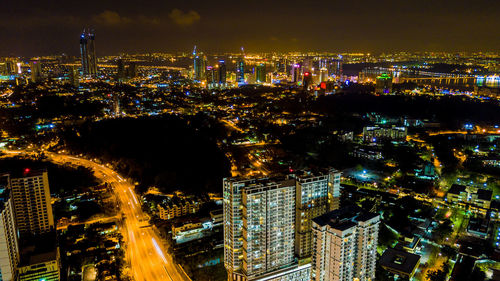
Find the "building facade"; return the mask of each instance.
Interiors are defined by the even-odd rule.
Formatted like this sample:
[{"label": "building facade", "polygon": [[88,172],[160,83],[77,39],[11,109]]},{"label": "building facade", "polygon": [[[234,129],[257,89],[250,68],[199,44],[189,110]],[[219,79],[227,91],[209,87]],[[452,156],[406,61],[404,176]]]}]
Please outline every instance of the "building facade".
[{"label": "building facade", "polygon": [[295,221],[296,223],[295,252],[299,259],[307,258],[311,256],[312,252],[312,219],[325,213],[339,208],[340,189],[340,181],[341,173],[333,169],[325,173],[316,173],[306,172],[295,174],[296,182],[296,214]]},{"label": "building facade", "polygon": [[248,179],[228,178],[224,179],[223,188],[223,194],[224,260],[229,280],[309,280],[310,267],[301,267],[309,263],[309,258],[312,252],[311,243],[312,236],[310,220],[316,216],[321,215],[338,206],[338,199],[340,195],[340,173],[334,170],[324,173],[302,172],[288,175],[269,178]]},{"label": "building facade", "polygon": [[54,220],[53,216],[47,171],[43,170],[33,171],[26,169],[20,177],[10,178],[10,186],[15,212],[16,224],[21,236],[26,235],[36,235],[49,232],[54,229]]},{"label": "building facade", "polygon": [[364,213],[358,206],[350,206],[327,213],[314,219],[312,224],[313,234],[313,243],[312,270],[311,279],[315,281],[345,281],[349,280],[370,281],[374,280],[375,274],[376,259],[380,218],[378,214],[368,213]]},{"label": "building facade", "polygon": [[174,218],[184,216],[189,214],[193,214],[199,211],[201,203],[194,200],[188,199],[180,199],[176,202],[169,202],[158,204],[158,214],[161,220],[167,220]]},{"label": "building facade", "polygon": [[84,29],[80,37],[80,47],[81,59],[82,71],[83,75],[89,76],[93,76],[97,75],[97,62],[95,44],[95,34],[93,30],[88,29]]},{"label": "building facade", "polygon": [[4,190],[0,196],[0,280],[7,281],[16,280],[16,272],[19,261],[19,256],[18,239],[15,224],[14,210],[11,198],[10,197],[10,190]]},{"label": "building facade", "polygon": [[243,256],[242,271],[245,276],[250,280],[266,273],[271,272],[294,264],[294,237],[295,189],[295,180],[275,181],[268,181],[264,180],[246,188],[242,195],[243,228],[242,232],[243,244]]},{"label": "building facade", "polygon": [[60,281],[60,273],[59,250],[57,249],[50,252],[33,255],[28,260],[25,264],[21,264],[18,268],[18,281],[39,281],[43,280],[48,281]]}]

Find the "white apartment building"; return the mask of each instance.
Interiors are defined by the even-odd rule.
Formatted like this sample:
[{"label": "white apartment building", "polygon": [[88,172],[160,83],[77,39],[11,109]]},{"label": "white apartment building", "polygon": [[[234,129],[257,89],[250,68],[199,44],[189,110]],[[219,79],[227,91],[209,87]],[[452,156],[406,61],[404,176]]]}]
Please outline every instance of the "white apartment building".
[{"label": "white apartment building", "polygon": [[314,219],[312,224],[313,234],[312,280],[317,281],[350,281],[354,280],[363,281],[373,281],[375,276],[376,255],[380,218],[378,214],[366,213],[356,206],[350,206],[327,213]]},{"label": "white apartment building", "polygon": [[32,171],[26,169],[20,177],[14,177],[10,179],[10,187],[15,211],[16,225],[21,235],[29,235],[46,233],[54,229],[54,220],[53,216],[47,170]]},{"label": "white apartment building", "polygon": [[1,194],[0,195],[0,280],[7,281],[11,281],[16,280],[16,274],[17,266],[19,263],[19,256],[18,239],[15,224],[14,210],[11,198],[9,197],[10,190],[0,190]]}]

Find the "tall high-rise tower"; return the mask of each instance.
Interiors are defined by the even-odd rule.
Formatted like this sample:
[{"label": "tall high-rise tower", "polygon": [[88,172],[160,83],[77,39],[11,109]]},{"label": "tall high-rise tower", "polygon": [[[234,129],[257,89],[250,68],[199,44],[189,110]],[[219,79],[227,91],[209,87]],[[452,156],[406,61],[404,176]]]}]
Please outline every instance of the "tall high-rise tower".
[{"label": "tall high-rise tower", "polygon": [[363,212],[358,206],[349,206],[325,214],[313,219],[312,227],[314,236],[313,242],[312,271],[311,279],[315,281],[349,281],[353,280],[366,281],[374,280],[380,219],[378,214]]},{"label": "tall high-rise tower", "polygon": [[97,62],[95,46],[95,35],[94,30],[88,29],[84,29],[80,37],[80,49],[81,57],[82,71],[83,75],[92,76],[97,76]]},{"label": "tall high-rise tower", "polygon": [[79,87],[79,73],[77,67],[73,66],[74,67],[70,67],[69,72],[69,83],[73,86],[77,88]]},{"label": "tall high-rise tower", "polygon": [[205,78],[206,62],[205,58],[203,55],[203,53],[199,53],[196,46],[195,45],[193,52],[193,79],[196,81],[200,81]]},{"label": "tall high-rise tower", "polygon": [[294,224],[295,202],[294,198],[295,190],[295,181],[291,179],[272,179],[264,178],[247,180],[229,179],[224,179],[224,230],[225,252],[225,264],[230,280],[257,280],[264,275],[294,264]]},{"label": "tall high-rise tower", "polygon": [[42,73],[41,64],[39,60],[32,60],[34,61],[30,61],[31,80],[34,83],[39,83],[42,77]]},{"label": "tall high-rise tower", "polygon": [[16,224],[21,236],[37,235],[49,232],[54,229],[54,220],[52,211],[50,194],[47,171],[43,170],[33,171],[29,169],[25,169],[20,177],[12,177],[10,180],[10,190],[11,188],[15,212]]},{"label": "tall high-rise tower", "polygon": [[298,83],[300,80],[300,70],[301,66],[298,64],[293,64],[292,67],[291,71],[292,83]]},{"label": "tall high-rise tower", "polygon": [[236,66],[236,78],[238,85],[242,85],[245,84],[245,76],[244,78],[245,70],[245,63],[244,58],[245,60],[245,55],[243,47],[241,49],[241,56],[237,59]]},{"label": "tall high-rise tower", "polygon": [[11,281],[16,280],[16,274],[17,266],[19,263],[19,256],[18,239],[15,224],[14,210],[12,200],[10,196],[10,190],[0,187],[0,280]]},{"label": "tall high-rise tower", "polygon": [[312,241],[311,219],[324,214],[337,205],[333,199],[338,199],[340,182],[335,184],[336,177],[340,180],[340,173],[334,170],[324,173],[300,172],[293,174],[268,178],[246,179],[233,178],[225,179],[223,184],[224,236],[224,264],[228,272],[229,280],[294,280],[301,281],[310,280],[310,265],[306,259],[311,256]]},{"label": "tall high-rise tower", "polygon": [[218,65],[218,81],[219,87],[224,87],[226,86],[227,78],[227,74],[226,65],[224,60],[219,60]]},{"label": "tall high-rise tower", "polygon": [[310,257],[312,253],[312,219],[328,212],[339,208],[340,192],[340,180],[341,172],[332,169],[323,173],[314,173],[307,171],[295,174],[296,182],[296,217],[295,252],[298,258],[302,259]]},{"label": "tall high-rise tower", "polygon": [[260,63],[256,65],[256,82],[261,84],[266,82],[266,74],[267,74],[266,70],[266,66],[264,63]]}]

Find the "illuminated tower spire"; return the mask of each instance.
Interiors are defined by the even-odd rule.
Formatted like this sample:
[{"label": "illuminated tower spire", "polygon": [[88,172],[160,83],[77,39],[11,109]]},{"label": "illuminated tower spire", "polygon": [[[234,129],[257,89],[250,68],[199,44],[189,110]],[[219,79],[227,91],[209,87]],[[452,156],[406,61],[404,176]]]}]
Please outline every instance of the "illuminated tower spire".
[{"label": "illuminated tower spire", "polygon": [[245,71],[245,61],[244,63],[245,55],[244,49],[245,48],[241,47],[241,55],[238,59],[236,65],[236,73],[238,85],[246,84],[245,83],[244,73]]}]

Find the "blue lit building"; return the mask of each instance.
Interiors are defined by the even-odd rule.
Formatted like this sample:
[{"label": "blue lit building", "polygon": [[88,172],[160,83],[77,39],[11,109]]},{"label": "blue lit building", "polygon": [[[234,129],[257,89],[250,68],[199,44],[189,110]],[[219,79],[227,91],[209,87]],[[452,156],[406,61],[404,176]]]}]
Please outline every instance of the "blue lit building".
[{"label": "blue lit building", "polygon": [[95,35],[93,30],[89,29],[84,29],[80,37],[80,47],[81,59],[82,71],[83,75],[92,76],[97,75],[97,63],[95,47]]}]

